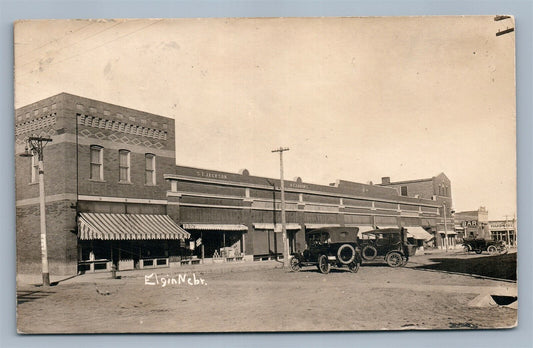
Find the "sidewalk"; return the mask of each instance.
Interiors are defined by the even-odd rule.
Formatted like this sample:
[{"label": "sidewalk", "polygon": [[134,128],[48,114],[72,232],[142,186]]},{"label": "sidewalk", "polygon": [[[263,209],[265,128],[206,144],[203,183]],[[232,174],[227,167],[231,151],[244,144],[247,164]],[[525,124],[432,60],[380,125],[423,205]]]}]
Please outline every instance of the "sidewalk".
[{"label": "sidewalk", "polygon": [[[117,271],[115,276],[127,279],[143,277],[154,273],[159,275],[193,273],[199,274],[240,272],[280,268],[284,267],[282,262],[272,260],[270,261],[248,261],[227,263],[190,265],[174,267],[156,268],[137,270]],[[97,281],[99,282],[108,280],[113,281],[117,280],[111,278],[111,272],[106,271],[104,272],[88,273],[77,275],[54,276],[52,273],[50,276],[51,285],[75,283],[93,282]],[[17,274],[17,288],[42,285],[42,278],[41,274]]]}]

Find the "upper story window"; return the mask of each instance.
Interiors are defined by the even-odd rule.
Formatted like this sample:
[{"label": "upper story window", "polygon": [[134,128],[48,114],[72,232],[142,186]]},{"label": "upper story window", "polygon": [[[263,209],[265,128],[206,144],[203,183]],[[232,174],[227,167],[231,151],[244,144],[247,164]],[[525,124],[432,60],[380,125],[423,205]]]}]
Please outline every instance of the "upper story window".
[{"label": "upper story window", "polygon": [[35,155],[34,154],[31,158],[31,174],[30,183],[37,183],[38,181],[39,170],[38,157]]},{"label": "upper story window", "polygon": [[408,194],[407,186],[401,186],[401,196],[407,196]]},{"label": "upper story window", "polygon": [[156,185],[156,162],[155,164],[156,156],[153,154],[148,154],[145,154],[145,184],[148,185]]},{"label": "upper story window", "polygon": [[103,147],[96,145],[91,145],[90,150],[90,180],[98,180],[103,181]]},{"label": "upper story window", "polygon": [[119,150],[119,181],[125,183],[130,183],[131,181],[130,170],[130,151],[126,150]]}]

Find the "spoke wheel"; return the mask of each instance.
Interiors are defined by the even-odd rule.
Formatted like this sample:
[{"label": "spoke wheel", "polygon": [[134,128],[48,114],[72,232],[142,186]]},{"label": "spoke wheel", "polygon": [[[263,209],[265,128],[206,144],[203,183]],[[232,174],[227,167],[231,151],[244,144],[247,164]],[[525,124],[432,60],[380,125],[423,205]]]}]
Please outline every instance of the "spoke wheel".
[{"label": "spoke wheel", "polygon": [[470,252],[470,247],[467,245],[466,244],[463,248],[463,251],[468,254],[469,250]]},{"label": "spoke wheel", "polygon": [[386,261],[389,266],[394,267],[399,267],[403,265],[403,259],[401,254],[397,252],[390,252],[386,257]]},{"label": "spoke wheel", "polygon": [[295,257],[293,257],[290,261],[290,270],[296,272],[298,272],[301,268],[301,266],[299,260]]},{"label": "spoke wheel", "polygon": [[477,254],[481,254],[482,252],[482,250],[480,249],[476,249],[475,252]]},{"label": "spoke wheel", "polygon": [[319,271],[323,274],[326,274],[330,272],[331,265],[330,267],[329,261],[326,255],[321,255],[318,260],[318,267]]},{"label": "spoke wheel", "polygon": [[487,250],[489,253],[489,254],[493,255],[497,253],[498,251],[496,247],[497,246],[491,245],[487,248]]}]

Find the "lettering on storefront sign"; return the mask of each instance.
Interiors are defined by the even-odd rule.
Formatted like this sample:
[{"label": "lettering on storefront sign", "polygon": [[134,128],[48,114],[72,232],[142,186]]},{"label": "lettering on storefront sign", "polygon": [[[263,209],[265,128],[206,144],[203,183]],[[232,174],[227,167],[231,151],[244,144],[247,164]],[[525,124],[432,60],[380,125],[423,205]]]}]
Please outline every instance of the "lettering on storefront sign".
[{"label": "lettering on storefront sign", "polygon": [[490,225],[493,228],[497,228],[495,227],[502,228],[500,227],[510,228],[514,228],[514,226],[512,222],[506,222],[508,223],[502,222],[491,222]]},{"label": "lettering on storefront sign", "polygon": [[202,177],[208,178],[219,179],[227,180],[228,178],[226,174],[216,173],[209,172],[203,171],[198,171],[196,172],[197,176]]},{"label": "lettering on storefront sign", "polygon": [[308,185],[304,184],[296,183],[288,183],[288,186],[292,188],[307,189],[308,189]]},{"label": "lettering on storefront sign", "polygon": [[462,223],[462,227],[477,227],[477,221],[475,220],[471,220],[473,221],[463,221]]},{"label": "lettering on storefront sign", "polygon": [[[285,186],[291,188],[304,189],[308,189],[309,187],[310,186],[305,184],[291,183],[286,183]],[[275,190],[279,190],[282,188],[278,185],[275,185],[274,188]]]}]

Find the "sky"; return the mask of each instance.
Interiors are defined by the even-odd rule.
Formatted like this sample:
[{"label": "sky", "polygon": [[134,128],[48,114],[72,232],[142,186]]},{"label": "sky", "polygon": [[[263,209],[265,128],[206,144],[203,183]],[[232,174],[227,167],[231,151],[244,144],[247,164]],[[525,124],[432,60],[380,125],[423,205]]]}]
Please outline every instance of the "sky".
[{"label": "sky", "polygon": [[94,20],[22,21],[15,25],[15,108],[64,92],[174,118],[176,122],[176,162],[181,165],[236,173],[245,168],[253,175],[279,178],[279,154],[270,152],[281,146],[291,148],[284,155],[285,179],[301,177],[304,182],[327,185],[338,180],[379,183],[384,175],[394,181],[428,178],[443,172],[451,179],[455,211],[475,210],[481,206],[488,208],[490,220],[516,215],[516,162],[515,33],[495,36],[497,31],[515,26],[512,19],[496,21],[490,16],[425,17],[214,19]]}]

